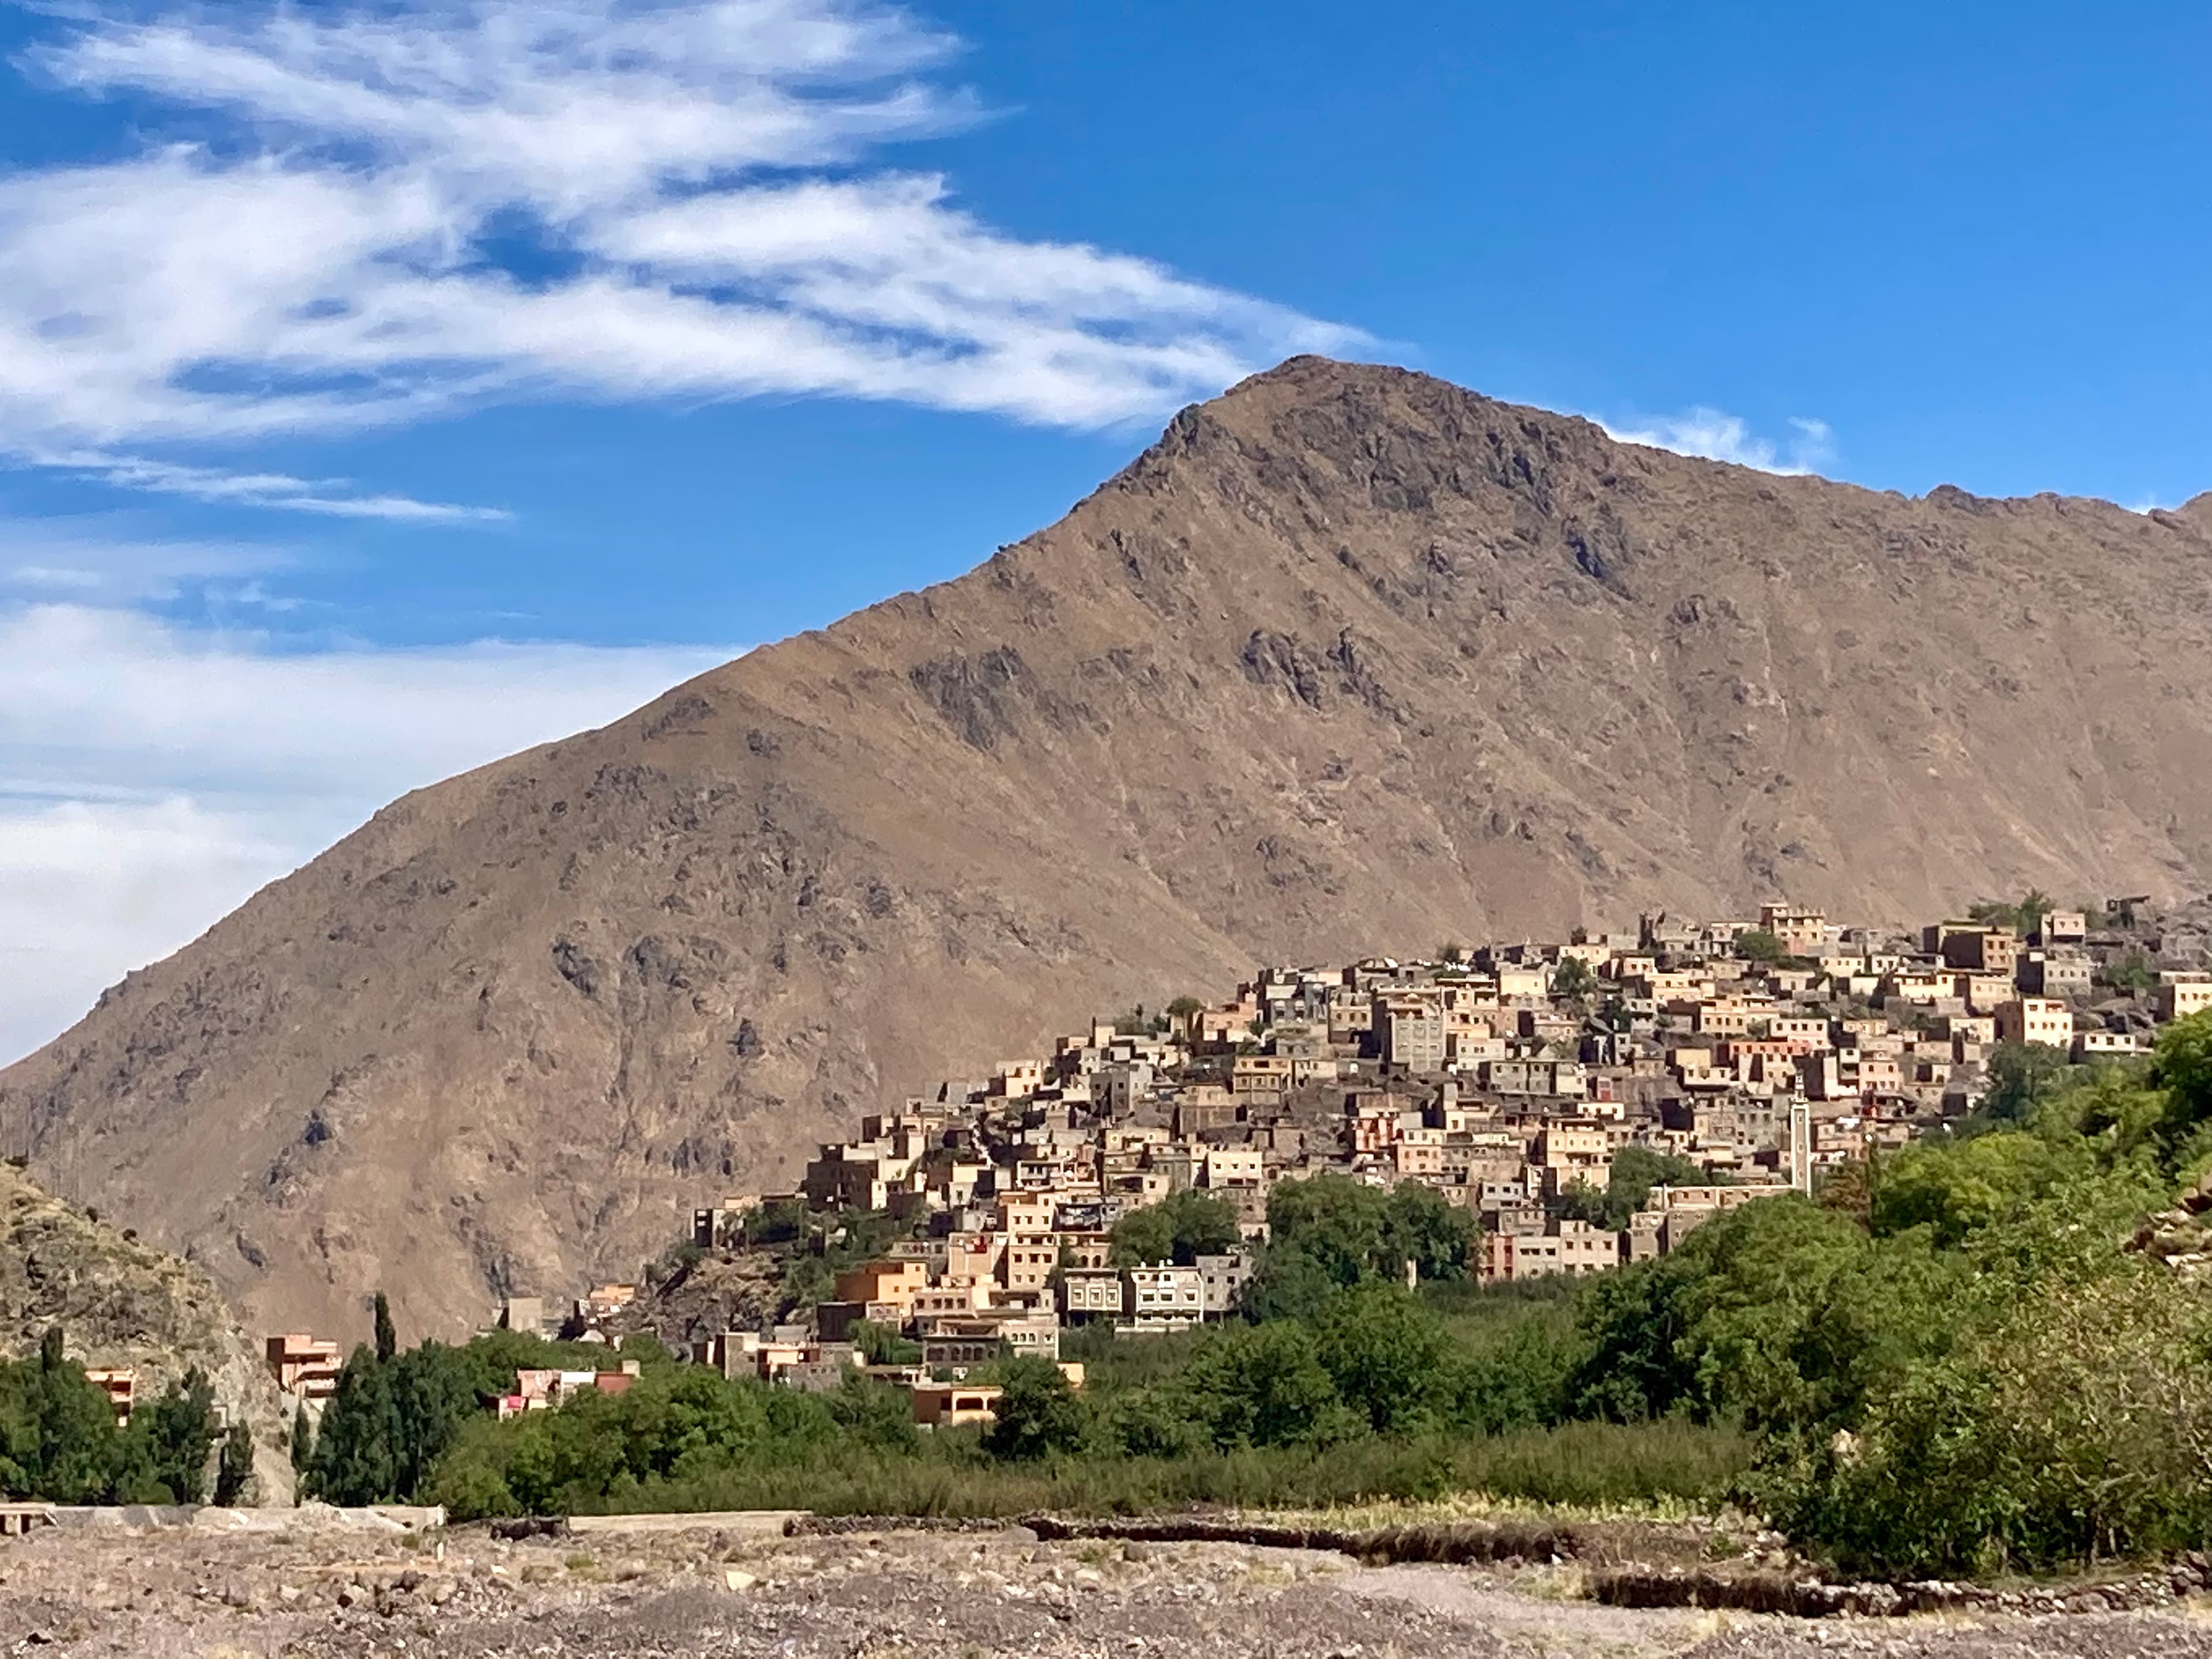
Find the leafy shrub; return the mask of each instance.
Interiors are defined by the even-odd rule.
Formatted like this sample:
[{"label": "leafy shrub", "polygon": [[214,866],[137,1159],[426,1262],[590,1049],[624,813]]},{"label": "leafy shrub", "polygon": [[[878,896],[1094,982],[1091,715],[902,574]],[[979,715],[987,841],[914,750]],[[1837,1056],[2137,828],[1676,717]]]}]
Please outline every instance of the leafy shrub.
[{"label": "leafy shrub", "polygon": [[983,1444],[995,1457],[1033,1460],[1054,1452],[1073,1451],[1082,1446],[1089,1425],[1085,1408],[1057,1365],[1046,1359],[1024,1356],[1003,1363],[998,1370],[1000,1395],[994,1407],[994,1419],[984,1433]]}]

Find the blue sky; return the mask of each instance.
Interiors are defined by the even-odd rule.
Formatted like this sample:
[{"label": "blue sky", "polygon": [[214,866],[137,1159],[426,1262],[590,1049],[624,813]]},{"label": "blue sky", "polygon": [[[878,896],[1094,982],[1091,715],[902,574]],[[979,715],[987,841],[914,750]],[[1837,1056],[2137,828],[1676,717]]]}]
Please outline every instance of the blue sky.
[{"label": "blue sky", "polygon": [[1187,401],[1302,348],[1386,358],[1678,447],[1917,493],[1940,483],[2172,504],[2212,483],[2206,371],[2210,15],[2180,6],[1644,4],[936,4],[901,10],[828,0],[453,4],[0,13],[0,1058],[55,1032],[123,969],[169,949],[404,787],[618,711],[719,657],[964,567],[1065,510]]}]

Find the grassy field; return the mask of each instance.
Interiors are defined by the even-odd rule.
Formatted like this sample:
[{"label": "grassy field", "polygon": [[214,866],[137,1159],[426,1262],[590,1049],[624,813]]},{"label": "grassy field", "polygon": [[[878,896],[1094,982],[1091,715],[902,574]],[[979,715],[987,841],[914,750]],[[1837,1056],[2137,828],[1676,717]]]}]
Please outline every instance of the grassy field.
[{"label": "grassy field", "polygon": [[1118,1456],[1069,1456],[1028,1465],[993,1462],[965,1435],[945,1434],[914,1453],[862,1452],[848,1448],[805,1461],[717,1470],[690,1479],[629,1484],[590,1508],[611,1511],[798,1508],[822,1514],[1001,1517],[1046,1510],[1077,1515],[1127,1516],[1207,1508],[1312,1510],[1383,1502],[1505,1503],[1677,1513],[1717,1505],[1750,1456],[1747,1439],[1732,1430],[1670,1422],[1629,1426],[1583,1422],[1484,1437],[1356,1441],[1324,1450],[1283,1448],[1203,1454],[1170,1461]]}]

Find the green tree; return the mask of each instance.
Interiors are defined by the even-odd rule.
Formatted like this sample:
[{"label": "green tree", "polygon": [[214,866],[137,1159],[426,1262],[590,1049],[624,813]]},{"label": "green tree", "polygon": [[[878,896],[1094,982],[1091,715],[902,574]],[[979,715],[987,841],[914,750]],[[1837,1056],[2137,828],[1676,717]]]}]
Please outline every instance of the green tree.
[{"label": "green tree", "polygon": [[38,1450],[38,1429],[31,1379],[36,1376],[35,1362],[0,1362],[0,1498],[18,1498],[31,1495]]},{"label": "green tree", "polygon": [[994,1408],[994,1419],[982,1437],[986,1450],[1004,1460],[1033,1460],[1054,1452],[1073,1451],[1082,1446],[1087,1430],[1087,1413],[1058,1365],[1040,1358],[1024,1356],[1005,1362],[999,1369],[1000,1395]]},{"label": "green tree", "polygon": [[805,1199],[794,1196],[758,1205],[745,1212],[739,1224],[739,1241],[746,1246],[761,1247],[787,1244],[806,1238],[812,1221]]},{"label": "green tree", "polygon": [[[195,1368],[179,1382],[173,1383],[143,1413],[151,1454],[153,1479],[168,1495],[167,1501],[191,1505],[204,1501],[207,1488],[207,1469],[217,1435],[212,1388],[205,1376]],[[141,1419],[134,1415],[134,1429]]]},{"label": "green tree", "polygon": [[371,1348],[358,1345],[343,1368],[333,1395],[325,1406],[307,1480],[313,1494],[335,1504],[355,1506],[388,1501],[393,1497],[398,1472],[398,1444],[401,1437],[389,1370],[377,1362]]},{"label": "green tree", "polygon": [[620,1360],[640,1362],[641,1369],[669,1365],[678,1363],[678,1356],[650,1330],[638,1330],[626,1334],[617,1346],[615,1352]]},{"label": "green tree", "polygon": [[244,1502],[253,1480],[253,1443],[249,1428],[242,1419],[232,1424],[222,1441],[213,1502],[220,1507],[235,1507]]},{"label": "green tree", "polygon": [[1583,1221],[1602,1227],[1614,1227],[1606,1191],[1593,1185],[1584,1178],[1578,1176],[1561,1188],[1554,1206],[1557,1214],[1565,1219]]},{"label": "green tree", "polygon": [[2212,1528],[2212,1486],[2205,1480],[2205,1449],[2212,1445],[2212,1407],[2200,1384],[2208,1331],[2202,1298],[2165,1270],[2107,1249],[2096,1262],[2075,1261],[2024,1288],[1990,1279],[1950,1310],[1962,1338],[1953,1351],[1905,1370],[1874,1398],[1849,1441],[1811,1445],[1792,1459],[1768,1459],[1759,1496],[1792,1534],[1832,1555],[1843,1571],[1903,1576],[2053,1570],[2194,1548]]},{"label": "green tree", "polygon": [[398,1352],[397,1336],[386,1293],[380,1290],[374,1297],[374,1335],[375,1357],[379,1364],[388,1364],[395,1358]]},{"label": "green tree", "polygon": [[1404,1433],[1438,1425],[1455,1392],[1455,1366],[1451,1345],[1437,1322],[1401,1287],[1376,1280],[1340,1294],[1315,1322],[1315,1352],[1340,1401],[1377,1433]]},{"label": "green tree", "polygon": [[1865,1158],[1854,1158],[1830,1168],[1821,1176],[1814,1193],[1815,1200],[1821,1207],[1848,1215],[1863,1224],[1871,1224],[1873,1188],[1871,1164]]},{"label": "green tree", "polygon": [[1205,1009],[1205,1005],[1200,999],[1186,994],[1178,996],[1167,1006],[1167,1014],[1175,1024],[1179,1035],[1187,1043],[1195,1040],[1199,1020]]},{"label": "green tree", "polygon": [[1882,1248],[1849,1218],[1793,1195],[1747,1203],[1705,1223],[1670,1256],[1591,1282],[1584,1316],[1590,1348],[1570,1389],[1582,1411],[1630,1419],[1681,1410],[1705,1420],[1740,1414],[1750,1427],[1817,1435],[1850,1425],[1869,1394],[1909,1358],[1939,1346],[1950,1327],[1942,1313],[1969,1268],[1960,1258],[1937,1256],[1924,1231]]},{"label": "green tree", "polygon": [[1608,1224],[1616,1231],[1627,1225],[1630,1217],[1647,1205],[1653,1188],[1663,1185],[1672,1187],[1732,1186],[1737,1184],[1736,1177],[1725,1172],[1713,1174],[1690,1159],[1644,1146],[1630,1146],[1616,1150],[1610,1166],[1607,1192]]},{"label": "green tree", "polygon": [[389,1395],[392,1492],[405,1501],[416,1501],[435,1464],[456,1440],[463,1426],[482,1410],[477,1370],[463,1351],[428,1340],[381,1369]]},{"label": "green tree", "polygon": [[1954,1145],[1921,1142],[1887,1155],[1881,1164],[1870,1205],[1870,1222],[1876,1235],[1891,1235],[1924,1226],[1938,1249],[1954,1249],[1976,1232],[2018,1214],[2030,1200],[2063,1180],[2090,1175],[2096,1163],[2091,1146],[2078,1139],[2011,1133],[1981,1135]]},{"label": "green tree", "polygon": [[96,1500],[106,1504],[161,1505],[177,1502],[175,1492],[161,1480],[158,1466],[159,1459],[151,1429],[150,1412],[142,1412],[111,1438],[108,1449],[105,1488]]},{"label": "green tree", "polygon": [[2157,984],[2157,975],[2148,956],[2139,949],[2135,949],[2116,960],[2107,963],[2101,970],[2102,977],[2109,987],[2123,994],[2137,996],[2147,995]]},{"label": "green tree", "polygon": [[2208,1129],[2212,1127],[2212,1010],[2170,1023],[2158,1036],[2148,1069],[2148,1080],[2164,1097],[2155,1131],[2161,1163],[2169,1171],[2201,1166],[2212,1156],[2212,1140],[2208,1140]]},{"label": "green tree", "polygon": [[1577,956],[1566,956],[1560,958],[1552,978],[1551,991],[1554,997],[1577,1000],[1587,998],[1595,991],[1598,981],[1586,960]]},{"label": "green tree", "polygon": [[1296,1250],[1315,1262],[1336,1285],[1350,1285],[1372,1273],[1382,1250],[1386,1198],[1381,1190],[1340,1174],[1322,1173],[1301,1181],[1279,1182],[1270,1192],[1267,1207],[1270,1248]]},{"label": "green tree", "polygon": [[1359,1421],[1337,1400],[1334,1382],[1318,1358],[1312,1333],[1302,1322],[1279,1322],[1254,1326],[1227,1326],[1217,1332],[1196,1352],[1182,1380],[1194,1417],[1218,1448],[1332,1443],[1358,1431]]},{"label": "green tree", "polygon": [[296,1407],[291,1431],[289,1451],[292,1467],[301,1487],[305,1488],[307,1475],[312,1468],[315,1438],[313,1421],[303,1400]]},{"label": "green tree", "polygon": [[1107,1421],[1114,1440],[1126,1455],[1172,1460],[1186,1457],[1206,1449],[1209,1442],[1203,1428],[1194,1418],[1190,1402],[1180,1389],[1170,1385],[1124,1389],[1114,1395]]},{"label": "green tree", "polygon": [[838,1390],[824,1397],[830,1413],[842,1431],[856,1443],[878,1450],[909,1453],[918,1448],[919,1439],[908,1395],[871,1378],[855,1369],[848,1369]]},{"label": "green tree", "polygon": [[2017,906],[2001,900],[1980,900],[1968,907],[1968,919],[1984,927],[2017,931],[2021,929],[2021,916]]},{"label": "green tree", "polygon": [[1788,954],[1786,946],[1780,938],[1770,931],[1753,928],[1735,935],[1735,946],[1737,956],[1743,960],[1763,963],[1778,963]]},{"label": "green tree", "polygon": [[452,1520],[463,1522],[520,1514],[522,1507],[504,1478],[506,1445],[494,1425],[487,1423],[471,1431],[440,1462],[426,1494],[427,1501],[443,1506]]},{"label": "green tree", "polygon": [[1261,1322],[1310,1318],[1318,1314],[1341,1287],[1338,1280],[1322,1263],[1294,1245],[1271,1244],[1240,1298],[1242,1310],[1249,1320]]},{"label": "green tree", "polygon": [[32,1413],[36,1437],[29,1483],[37,1496],[60,1504],[81,1504],[96,1501],[110,1487],[116,1441],[112,1409],[106,1393],[87,1381],[82,1367],[65,1358],[64,1332],[57,1326],[45,1333],[33,1382]]},{"label": "green tree", "polygon": [[1112,1256],[1116,1265],[1133,1266],[1169,1261],[1182,1266],[1193,1265],[1200,1255],[1218,1255],[1235,1249],[1242,1240],[1238,1216],[1233,1205],[1217,1195],[1192,1188],[1170,1195],[1161,1201],[1131,1211],[1116,1222],[1112,1233]]},{"label": "green tree", "polygon": [[864,1363],[872,1365],[902,1365],[920,1364],[923,1355],[921,1345],[903,1336],[896,1326],[863,1321],[856,1322],[849,1334]]},{"label": "green tree", "polygon": [[1461,1431],[1492,1435],[1556,1424],[1566,1414],[1570,1382],[1584,1354],[1583,1342],[1576,1325],[1576,1299],[1527,1300],[1516,1297],[1498,1310],[1504,1316],[1490,1318],[1475,1326],[1455,1325],[1453,1334],[1459,1339],[1452,1368],[1451,1422]]},{"label": "green tree", "polygon": [[1413,1262],[1420,1282],[1454,1281],[1466,1278],[1468,1261],[1479,1229],[1474,1215],[1464,1207],[1454,1206],[1433,1188],[1417,1182],[1404,1182],[1392,1189],[1383,1204],[1378,1249],[1368,1266],[1374,1275],[1395,1282],[1407,1262]]},{"label": "green tree", "polygon": [[2042,1103],[2052,1095],[2072,1072],[2064,1052],[2047,1045],[2007,1042],[1996,1045],[1987,1058],[1988,1086],[1980,1109],[1984,1115],[1998,1121],[2025,1124],[2031,1120]]}]

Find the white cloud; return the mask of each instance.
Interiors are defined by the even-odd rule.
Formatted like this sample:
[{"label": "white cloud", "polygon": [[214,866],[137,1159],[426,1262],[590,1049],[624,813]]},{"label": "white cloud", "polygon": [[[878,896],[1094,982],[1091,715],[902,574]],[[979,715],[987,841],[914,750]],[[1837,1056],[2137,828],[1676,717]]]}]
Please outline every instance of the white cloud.
[{"label": "white cloud", "polygon": [[270,878],[298,861],[291,848],[269,840],[252,814],[210,812],[183,796],[148,801],[0,802],[0,1065],[27,1053],[82,1016],[103,986],[190,939]]},{"label": "white cloud", "polygon": [[398,794],[508,752],[603,723],[734,653],[714,647],[602,647],[488,642],[452,648],[280,653],[264,639],[187,631],[130,611],[46,604],[0,610],[0,1062],[57,1035],[125,970],[174,951],[266,883],[295,866]]},{"label": "white cloud", "polygon": [[23,458],[38,465],[86,475],[118,486],[179,495],[210,503],[271,507],[342,518],[373,519],[411,523],[503,522],[513,516],[504,509],[428,501],[392,494],[362,495],[345,479],[307,480],[280,473],[233,471],[112,453],[41,452],[34,449],[23,452]]},{"label": "white cloud", "polygon": [[0,600],[66,600],[107,605],[176,599],[188,586],[209,592],[224,584],[238,584],[222,591],[241,594],[253,588],[255,579],[294,563],[294,551],[284,546],[243,542],[193,542],[142,539],[127,520],[98,515],[74,520],[0,520]]},{"label": "white cloud", "polygon": [[1832,430],[1824,421],[1794,416],[1789,422],[1796,435],[1781,444],[1753,434],[1745,419],[1715,409],[1698,405],[1677,415],[1653,417],[1625,427],[1599,422],[1616,440],[1739,465],[1783,476],[1806,476],[1832,462],[1835,454]]},{"label": "white cloud", "polygon": [[93,94],[126,90],[213,117],[221,137],[94,165],[21,172],[0,182],[0,448],[71,453],[117,483],[329,513],[449,517],[463,509],[110,455],[112,450],[404,421],[495,400],[570,397],[624,400],[816,393],[892,400],[1082,428],[1152,416],[1292,350],[1342,349],[1361,337],[1095,246],[1011,237],[955,206],[941,177],[867,170],[876,146],[940,132],[975,118],[971,101],[934,81],[954,44],[897,11],[852,0],[456,0],[347,14],[215,8],[155,19],[82,16],[34,59],[58,82]]}]

